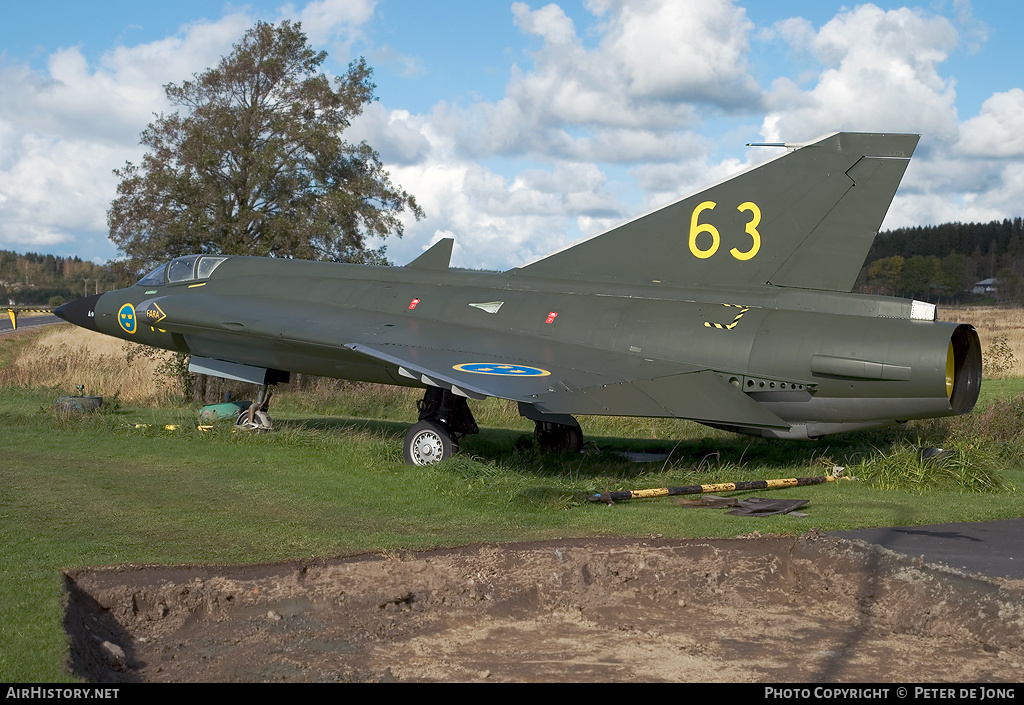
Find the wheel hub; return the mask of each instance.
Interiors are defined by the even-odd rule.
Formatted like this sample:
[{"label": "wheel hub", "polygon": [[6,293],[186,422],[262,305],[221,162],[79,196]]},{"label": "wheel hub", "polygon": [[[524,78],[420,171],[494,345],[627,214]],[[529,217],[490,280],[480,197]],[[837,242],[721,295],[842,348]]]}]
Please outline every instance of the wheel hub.
[{"label": "wheel hub", "polygon": [[440,458],[442,447],[441,439],[435,433],[428,431],[424,431],[417,435],[413,442],[414,458],[417,463],[421,465],[437,462]]}]

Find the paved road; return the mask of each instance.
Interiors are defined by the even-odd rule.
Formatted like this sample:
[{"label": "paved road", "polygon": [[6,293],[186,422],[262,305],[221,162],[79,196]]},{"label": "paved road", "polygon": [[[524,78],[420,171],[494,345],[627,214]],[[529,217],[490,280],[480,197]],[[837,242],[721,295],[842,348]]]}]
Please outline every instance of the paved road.
[{"label": "paved road", "polygon": [[939,563],[970,573],[980,573],[987,576],[1014,579],[1024,579],[1024,518],[977,523],[954,523],[924,526],[876,528],[830,533],[830,535],[866,541],[906,555],[923,557],[926,562]]},{"label": "paved road", "polygon": [[[45,325],[50,325],[64,322],[51,314],[43,314],[45,315],[21,316],[18,317],[18,331]],[[6,309],[0,309],[0,335],[13,332],[12,324]]]}]

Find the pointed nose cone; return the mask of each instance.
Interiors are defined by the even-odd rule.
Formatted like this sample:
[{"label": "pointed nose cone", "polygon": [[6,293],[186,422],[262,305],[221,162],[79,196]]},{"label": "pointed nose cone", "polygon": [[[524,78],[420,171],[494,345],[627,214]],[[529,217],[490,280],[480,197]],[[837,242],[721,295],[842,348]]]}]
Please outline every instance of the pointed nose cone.
[{"label": "pointed nose cone", "polygon": [[95,306],[102,294],[85,297],[69,302],[58,307],[53,311],[54,315],[78,326],[98,331],[95,321]]}]

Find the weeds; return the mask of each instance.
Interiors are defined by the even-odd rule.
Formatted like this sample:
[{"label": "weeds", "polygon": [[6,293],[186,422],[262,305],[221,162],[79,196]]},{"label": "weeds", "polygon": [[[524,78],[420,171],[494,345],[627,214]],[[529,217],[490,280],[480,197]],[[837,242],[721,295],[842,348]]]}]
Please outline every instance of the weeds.
[{"label": "weeds", "polygon": [[895,445],[886,450],[881,450],[851,469],[858,478],[866,481],[881,489],[910,489],[918,492],[935,489],[974,492],[997,492],[1005,489],[1002,477],[1005,464],[998,448],[954,440],[950,447],[945,447],[933,458],[923,456],[920,448],[905,444]]},{"label": "weeds", "polygon": [[[1007,489],[1003,478],[1007,469],[1024,466],[1024,428],[1020,422],[1024,411],[1024,395],[993,401],[973,413],[962,416],[914,422],[899,430],[886,446],[874,448],[853,465],[858,476],[884,489],[907,488],[923,491],[930,488],[953,489],[974,492],[995,492]],[[928,447],[942,449],[933,457],[924,457],[921,450]]]},{"label": "weeds", "polygon": [[166,404],[176,397],[161,384],[156,369],[162,359],[162,353],[128,363],[124,357],[122,341],[98,333],[68,326],[52,326],[39,333],[30,343],[19,345],[17,351],[0,371],[0,386],[15,386],[23,388],[50,388],[61,394],[74,394],[78,385],[83,387],[85,393],[109,396],[116,394],[125,402],[135,404]]},{"label": "weeds", "polygon": [[984,356],[983,369],[986,377],[998,377],[1010,371],[1015,366],[1016,360],[1012,349],[1007,341],[1007,335],[994,338]]},{"label": "weeds", "polygon": [[189,355],[185,353],[165,351],[160,349],[126,342],[123,346],[125,360],[130,367],[142,360],[149,361],[154,382],[163,391],[170,395],[180,394],[183,398],[188,399],[193,396],[196,376],[189,371]]}]

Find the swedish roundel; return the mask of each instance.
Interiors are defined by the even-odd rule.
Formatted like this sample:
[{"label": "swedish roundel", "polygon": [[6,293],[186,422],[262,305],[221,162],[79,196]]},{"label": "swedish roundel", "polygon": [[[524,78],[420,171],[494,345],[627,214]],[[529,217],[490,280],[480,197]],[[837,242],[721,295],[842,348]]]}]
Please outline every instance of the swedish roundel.
[{"label": "swedish roundel", "polygon": [[131,334],[136,333],[136,318],[134,308],[132,304],[126,303],[119,309],[118,316],[118,321],[122,329]]},{"label": "swedish roundel", "polygon": [[540,377],[550,375],[549,371],[538,368],[525,365],[502,364],[488,363],[463,363],[452,366],[455,370],[480,374],[503,376],[528,377]]}]

